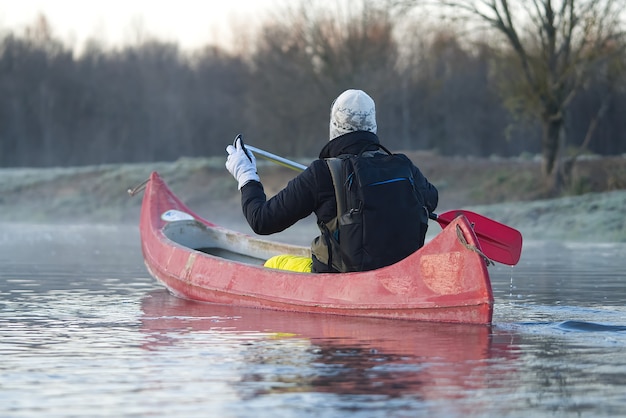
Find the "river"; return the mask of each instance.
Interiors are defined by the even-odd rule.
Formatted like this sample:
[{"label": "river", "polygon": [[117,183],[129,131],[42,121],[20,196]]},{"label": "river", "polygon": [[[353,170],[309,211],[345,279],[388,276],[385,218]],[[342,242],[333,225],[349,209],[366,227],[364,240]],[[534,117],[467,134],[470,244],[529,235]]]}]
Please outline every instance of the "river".
[{"label": "river", "polygon": [[0,417],[197,416],[242,417],[353,417],[584,416],[588,417],[626,415],[626,285],[626,244],[594,244],[527,241],[518,266],[490,266],[495,302],[493,326],[456,325],[285,313],[200,304],[171,297],[148,273],[142,263],[137,227],[120,225],[38,225],[5,223],[0,231]]}]

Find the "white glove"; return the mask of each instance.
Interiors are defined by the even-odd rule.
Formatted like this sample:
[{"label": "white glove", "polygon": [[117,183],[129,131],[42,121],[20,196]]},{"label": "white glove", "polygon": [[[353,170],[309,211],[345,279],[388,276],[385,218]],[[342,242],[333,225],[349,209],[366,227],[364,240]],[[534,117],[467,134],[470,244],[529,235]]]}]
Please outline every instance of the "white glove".
[{"label": "white glove", "polygon": [[226,149],[229,155],[225,164],[226,168],[237,181],[239,190],[247,183],[250,181],[260,181],[256,167],[256,160],[254,156],[250,151],[244,150],[241,144],[241,141],[238,137],[235,141],[235,146],[229,145]]}]

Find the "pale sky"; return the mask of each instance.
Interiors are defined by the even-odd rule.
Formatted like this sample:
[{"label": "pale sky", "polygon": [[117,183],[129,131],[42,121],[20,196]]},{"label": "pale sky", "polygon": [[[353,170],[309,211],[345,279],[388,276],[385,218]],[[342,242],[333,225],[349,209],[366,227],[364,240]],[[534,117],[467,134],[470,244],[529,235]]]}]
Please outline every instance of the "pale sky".
[{"label": "pale sky", "polygon": [[285,4],[284,0],[109,0],[0,0],[0,31],[10,30],[21,36],[25,27],[33,24],[40,14],[45,14],[52,28],[54,36],[60,39],[69,46],[79,49],[87,38],[103,39],[105,45],[114,46],[134,40],[138,32],[163,40],[177,42],[182,48],[193,48],[222,40],[229,43],[233,25],[256,26],[270,12],[275,8]]}]

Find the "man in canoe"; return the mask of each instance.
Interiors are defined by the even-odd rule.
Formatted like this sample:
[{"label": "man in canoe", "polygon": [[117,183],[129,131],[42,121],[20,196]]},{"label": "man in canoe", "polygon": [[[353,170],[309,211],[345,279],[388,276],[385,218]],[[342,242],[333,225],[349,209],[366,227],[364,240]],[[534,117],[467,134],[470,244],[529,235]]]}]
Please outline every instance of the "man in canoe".
[{"label": "man in canoe", "polygon": [[312,259],[283,255],[272,258],[266,262],[265,267],[317,273],[371,270],[393,264],[423,246],[428,222],[428,213],[435,211],[438,201],[438,191],[404,154],[390,154],[380,143],[378,136],[374,100],[362,90],[349,89],[338,96],[331,106],[329,142],[322,148],[318,158],[276,195],[268,200],[257,172],[255,156],[238,139],[225,150],[229,153],[225,166],[237,181],[241,192],[243,213],[255,234],[266,235],[280,232],[315,212],[321,233],[312,243]]}]

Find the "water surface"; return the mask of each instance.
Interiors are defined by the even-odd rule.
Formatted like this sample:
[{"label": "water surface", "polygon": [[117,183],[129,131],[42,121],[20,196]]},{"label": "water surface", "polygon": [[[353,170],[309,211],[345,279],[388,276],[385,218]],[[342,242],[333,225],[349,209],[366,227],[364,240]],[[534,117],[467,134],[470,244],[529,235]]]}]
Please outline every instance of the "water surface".
[{"label": "water surface", "polygon": [[521,262],[514,268],[498,265],[490,268],[496,301],[493,326],[452,325],[286,313],[194,303],[171,296],[147,274],[141,258],[136,226],[26,225],[3,225],[0,239],[0,417],[63,416],[118,416],[323,417],[506,416],[617,416],[626,414],[626,329],[625,244],[566,244],[550,242],[526,242]]}]

